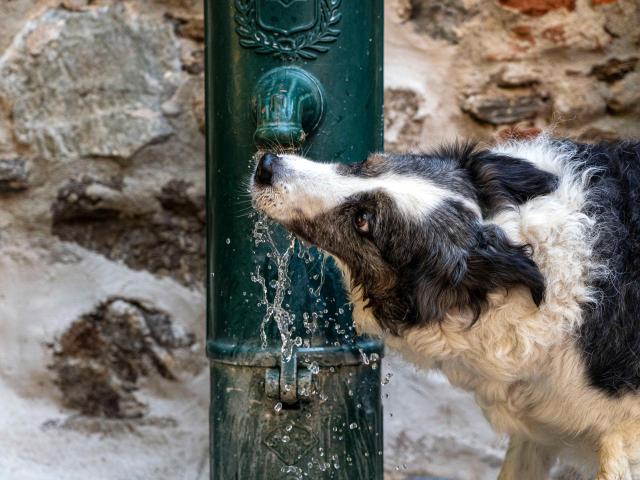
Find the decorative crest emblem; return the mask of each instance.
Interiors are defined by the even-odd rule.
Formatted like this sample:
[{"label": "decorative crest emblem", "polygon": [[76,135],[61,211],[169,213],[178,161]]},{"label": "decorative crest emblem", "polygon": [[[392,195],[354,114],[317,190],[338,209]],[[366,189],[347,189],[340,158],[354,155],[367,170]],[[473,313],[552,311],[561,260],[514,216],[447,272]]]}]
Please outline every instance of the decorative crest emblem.
[{"label": "decorative crest emblem", "polygon": [[235,5],[236,11],[235,20],[237,25],[236,32],[240,38],[240,43],[243,47],[255,49],[257,53],[274,55],[284,60],[293,61],[301,58],[312,60],[329,50],[328,44],[336,41],[341,31],[336,27],[342,16],[339,11],[342,0],[236,0]]},{"label": "decorative crest emblem", "polygon": [[264,440],[264,444],[277,455],[280,460],[287,465],[293,465],[299,462],[302,457],[304,456],[317,444],[318,440],[312,432],[304,428],[298,426],[294,426],[288,431],[281,427],[279,427],[270,432]]}]

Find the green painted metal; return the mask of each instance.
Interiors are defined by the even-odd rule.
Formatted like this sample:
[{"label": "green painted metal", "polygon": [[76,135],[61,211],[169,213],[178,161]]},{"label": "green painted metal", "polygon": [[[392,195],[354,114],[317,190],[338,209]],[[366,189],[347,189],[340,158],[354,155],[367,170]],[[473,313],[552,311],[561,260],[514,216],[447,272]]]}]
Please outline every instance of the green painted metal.
[{"label": "green painted metal", "polygon": [[[255,244],[252,234],[256,218],[247,214],[246,180],[251,174],[257,149],[276,145],[301,149],[308,157],[323,161],[360,162],[372,151],[382,150],[382,62],[383,0],[206,0],[208,272],[207,352],[211,362],[211,479],[382,479],[382,418],[379,359],[383,348],[378,341],[355,337],[340,274],[331,260],[322,262],[317,251],[304,252],[297,246],[289,262],[289,291],[283,303],[294,317],[293,334],[302,338],[288,359],[282,356],[280,335],[273,321],[265,326],[265,343],[260,334],[265,313],[261,286],[250,279],[258,267],[268,283],[275,279],[275,268],[269,247]],[[288,244],[287,233],[275,226],[274,240],[283,250]]]}]

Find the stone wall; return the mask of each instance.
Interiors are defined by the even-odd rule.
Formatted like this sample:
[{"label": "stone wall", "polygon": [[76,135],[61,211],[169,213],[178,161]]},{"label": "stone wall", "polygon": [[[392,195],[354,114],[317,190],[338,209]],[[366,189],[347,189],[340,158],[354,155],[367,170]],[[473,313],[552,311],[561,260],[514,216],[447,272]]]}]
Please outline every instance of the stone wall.
[{"label": "stone wall", "polygon": [[640,136],[640,28],[640,8],[634,0],[396,0],[387,7],[387,131],[389,148],[423,147],[458,136],[482,139],[526,134],[542,128],[561,136],[569,136],[586,141],[605,140]]},{"label": "stone wall", "polygon": [[0,393],[0,477],[16,479],[207,479],[208,370],[204,352],[204,190],[203,27],[200,1],[37,1],[13,0],[0,2],[0,295]]},{"label": "stone wall", "polygon": [[[10,472],[13,479],[203,479],[207,477],[207,366],[204,356],[204,183],[203,26],[200,0],[12,0],[0,2],[0,430],[0,472]],[[632,0],[386,0],[386,137],[388,150],[423,149],[449,138],[472,137],[482,140],[515,135],[529,135],[541,128],[587,140],[640,136],[640,6]],[[495,477],[505,443],[495,437],[468,395],[450,388],[440,377],[419,373],[392,356],[385,367],[395,376],[385,388],[387,469],[389,478],[417,478],[426,474],[467,480]]]}]

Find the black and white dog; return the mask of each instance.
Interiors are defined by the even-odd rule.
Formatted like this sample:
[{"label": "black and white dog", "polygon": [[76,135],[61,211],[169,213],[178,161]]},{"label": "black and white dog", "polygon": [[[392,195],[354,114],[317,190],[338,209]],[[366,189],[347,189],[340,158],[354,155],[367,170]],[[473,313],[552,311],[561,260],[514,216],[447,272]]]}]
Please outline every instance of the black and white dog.
[{"label": "black and white dog", "polygon": [[471,391],[493,427],[511,438],[500,478],[512,480],[544,479],[558,456],[599,480],[640,480],[640,143],[586,145],[540,137],[535,140],[507,143],[486,150],[463,144],[424,154],[398,155],[374,154],[361,164],[347,165],[314,162],[292,155],[263,154],[250,187],[255,206],[295,234],[331,254],[342,268],[354,307],[354,318],[359,331],[383,336],[387,344],[420,365],[442,370],[453,384]]}]

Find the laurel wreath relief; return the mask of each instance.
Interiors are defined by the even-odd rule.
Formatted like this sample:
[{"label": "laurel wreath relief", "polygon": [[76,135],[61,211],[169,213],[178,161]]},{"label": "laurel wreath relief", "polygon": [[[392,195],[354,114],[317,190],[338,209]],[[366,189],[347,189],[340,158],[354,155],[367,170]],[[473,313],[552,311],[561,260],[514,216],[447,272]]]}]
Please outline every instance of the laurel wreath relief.
[{"label": "laurel wreath relief", "polygon": [[255,0],[236,0],[235,4],[236,10],[235,20],[237,24],[236,32],[240,38],[240,45],[247,48],[253,48],[257,53],[266,54],[273,54],[280,59],[292,61],[301,58],[312,60],[317,58],[319,54],[327,52],[329,49],[326,44],[336,41],[341,31],[335,27],[341,20],[342,14],[338,11],[342,0],[321,0],[321,8],[320,17],[315,27],[310,30],[289,36],[285,36],[275,33],[262,31],[257,24]]}]

